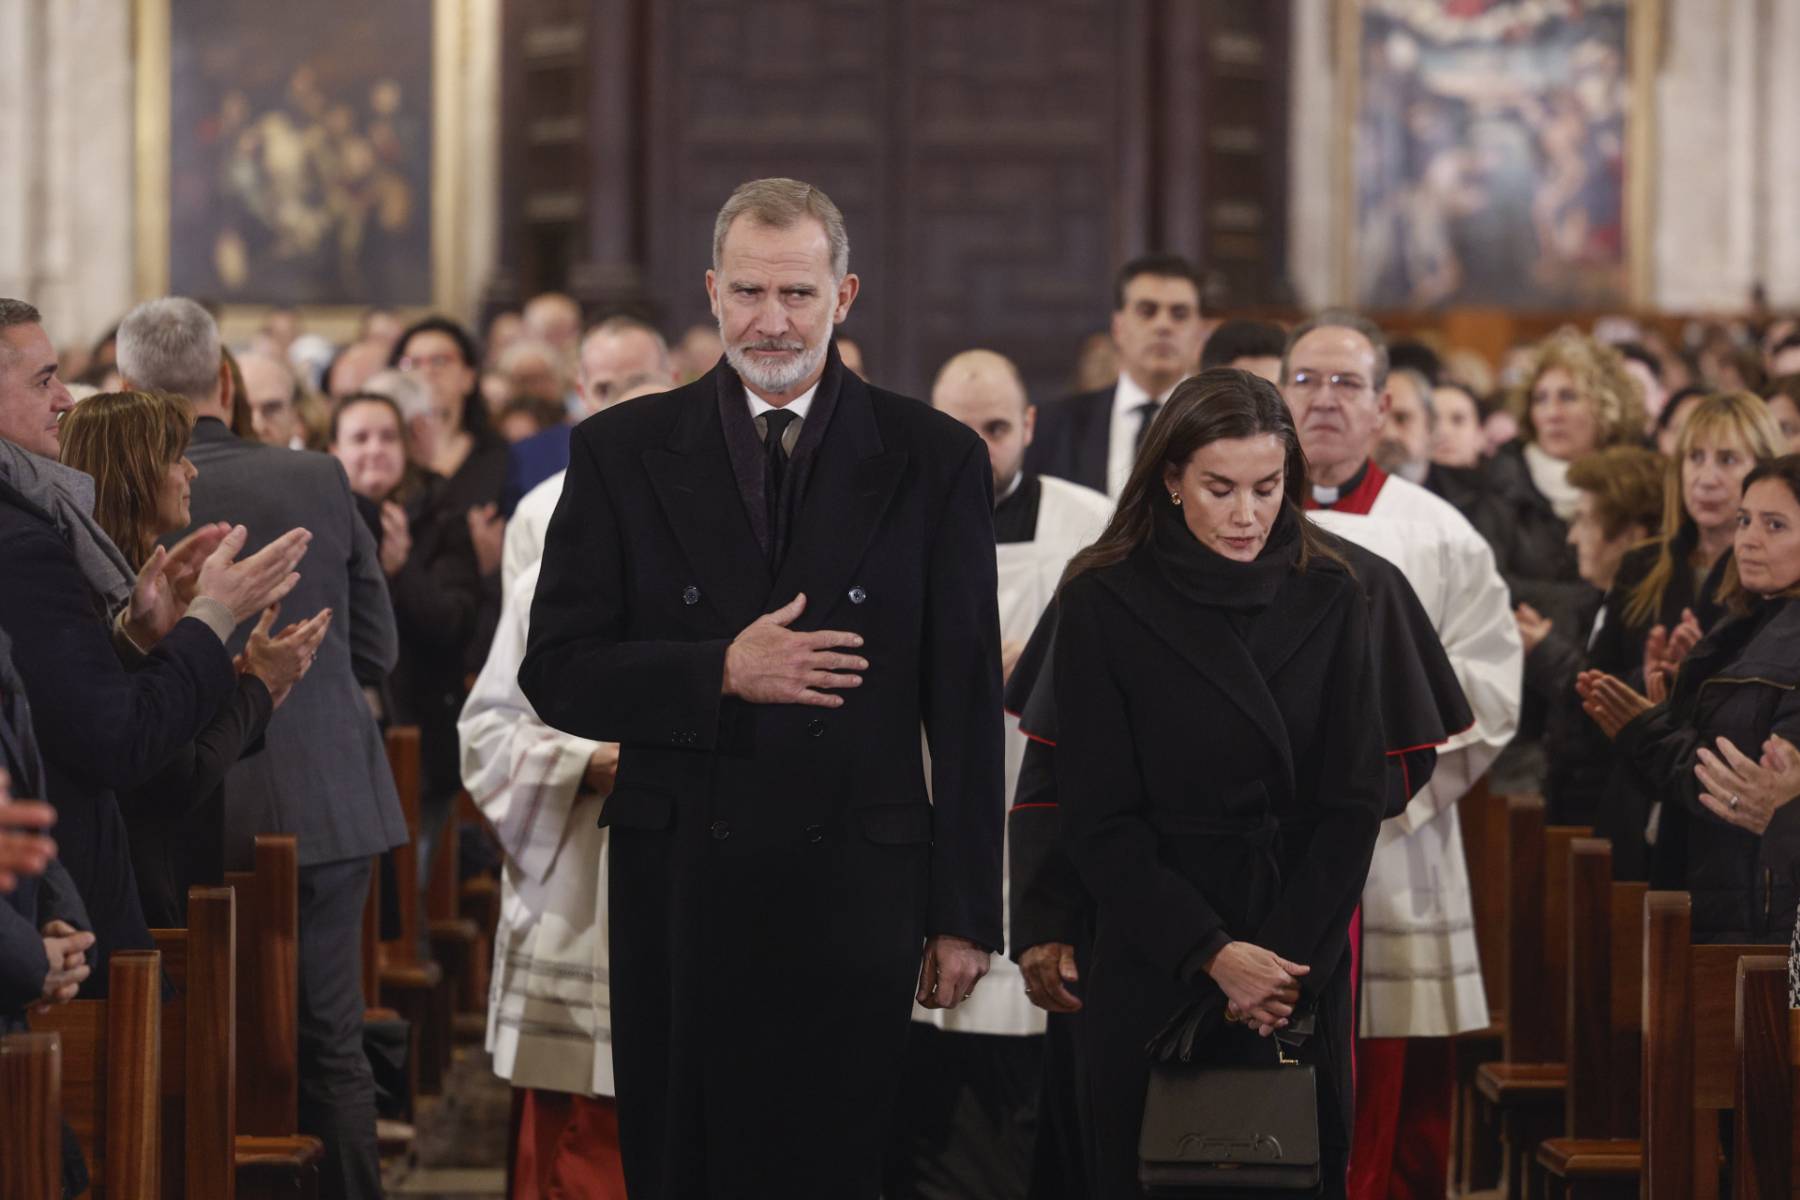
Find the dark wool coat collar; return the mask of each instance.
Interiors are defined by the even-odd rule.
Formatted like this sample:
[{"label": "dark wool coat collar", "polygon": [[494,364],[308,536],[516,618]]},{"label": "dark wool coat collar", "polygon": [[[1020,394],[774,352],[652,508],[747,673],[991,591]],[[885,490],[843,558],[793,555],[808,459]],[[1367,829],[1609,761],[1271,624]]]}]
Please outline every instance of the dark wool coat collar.
[{"label": "dark wool coat collar", "polygon": [[842,366],[834,341],[828,353],[826,370],[794,456],[806,462],[804,488],[793,522],[793,539],[773,579],[756,529],[762,523],[761,442],[755,444],[756,463],[739,463],[745,449],[735,448],[724,427],[728,394],[747,418],[741,382],[722,358],[713,371],[714,387],[697,389],[675,423],[664,448],[643,451],[644,466],[692,570],[738,629],[805,592],[810,603],[795,627],[813,629],[829,598],[840,595],[869,544],[902,478],[908,455],[885,450],[868,384]]},{"label": "dark wool coat collar", "polygon": [[1306,571],[1288,574],[1266,609],[1250,625],[1247,638],[1239,637],[1224,611],[1185,600],[1164,578],[1147,547],[1141,547],[1122,563],[1096,571],[1096,578],[1149,630],[1234,701],[1272,744],[1285,767],[1287,793],[1293,790],[1293,763],[1284,720],[1269,684],[1307,641],[1334,606],[1342,587],[1343,569],[1330,561],[1315,558]]}]

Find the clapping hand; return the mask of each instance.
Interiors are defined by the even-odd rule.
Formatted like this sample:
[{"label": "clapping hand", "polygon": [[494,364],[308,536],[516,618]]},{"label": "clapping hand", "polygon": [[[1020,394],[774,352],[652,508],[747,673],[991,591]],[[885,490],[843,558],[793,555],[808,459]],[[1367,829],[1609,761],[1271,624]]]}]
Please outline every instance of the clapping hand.
[{"label": "clapping hand", "polygon": [[1753,761],[1725,737],[1716,738],[1717,755],[1703,746],[1698,749],[1695,773],[1703,788],[1699,798],[1712,813],[1733,826],[1761,836],[1778,810],[1800,795],[1800,750],[1778,735],[1765,740],[1760,762]]},{"label": "clapping hand", "polygon": [[1530,654],[1549,635],[1553,628],[1553,621],[1549,618],[1545,617],[1528,604],[1521,603],[1516,607],[1514,616],[1526,654]]},{"label": "clapping hand", "polygon": [[264,611],[238,660],[239,670],[257,676],[269,690],[273,706],[278,708],[287,697],[293,687],[309,670],[330,624],[333,610],[324,609],[307,620],[290,625],[273,638],[268,635],[278,611],[278,605],[272,605]]},{"label": "clapping hand", "polygon": [[230,524],[221,522],[199,527],[169,550],[159,545],[138,572],[125,622],[126,633],[135,646],[147,650],[158,643],[181,618],[194,597],[203,563],[216,550],[231,528]]},{"label": "clapping hand", "polygon": [[379,551],[379,558],[384,574],[391,578],[399,573],[404,566],[411,552],[411,542],[409,522],[404,509],[392,501],[384,501],[381,506],[380,514],[382,534]]},{"label": "clapping hand", "polygon": [[1689,609],[1684,609],[1680,620],[1672,632],[1660,624],[1652,627],[1646,639],[1643,663],[1644,676],[1647,688],[1655,686],[1653,681],[1661,679],[1664,686],[1672,684],[1681,663],[1703,636],[1703,632],[1694,613]]},{"label": "clapping hand", "polygon": [[0,894],[16,888],[19,875],[36,875],[42,872],[56,853],[55,843],[46,834],[56,821],[55,811],[49,804],[38,801],[15,801],[11,799],[9,776],[0,769]]},{"label": "clapping hand", "polygon": [[498,512],[497,505],[491,503],[469,509],[467,513],[467,523],[477,562],[479,574],[484,577],[492,575],[499,570],[503,554],[506,520]]},{"label": "clapping hand", "polygon": [[1623,728],[1639,715],[1661,702],[1666,686],[1660,675],[1652,677],[1657,681],[1651,685],[1652,697],[1645,697],[1615,677],[1603,671],[1582,671],[1577,677],[1576,688],[1584,710],[1596,723],[1609,739],[1614,739]]},{"label": "clapping hand", "polygon": [[280,600],[298,583],[300,576],[294,569],[306,552],[312,536],[304,527],[291,530],[241,562],[236,559],[248,539],[248,530],[239,524],[228,531],[200,567],[195,594],[221,602],[231,611],[234,622],[240,623]]}]

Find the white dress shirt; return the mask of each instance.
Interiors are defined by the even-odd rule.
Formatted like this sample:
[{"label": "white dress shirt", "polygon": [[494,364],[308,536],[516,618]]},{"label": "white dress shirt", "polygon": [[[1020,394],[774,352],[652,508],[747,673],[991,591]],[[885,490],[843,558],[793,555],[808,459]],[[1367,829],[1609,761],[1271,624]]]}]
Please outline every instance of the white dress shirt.
[{"label": "white dress shirt", "polygon": [[[779,409],[792,414],[798,419],[790,423],[783,436],[784,448],[791,457],[819,385],[815,383],[812,387]],[[748,400],[750,415],[753,422],[765,414],[777,410],[777,406],[770,404],[746,386],[745,393]],[[759,437],[763,435],[759,427]]]},{"label": "white dress shirt", "polygon": [[[1107,492],[1110,499],[1117,500],[1128,480],[1136,458],[1138,429],[1143,418],[1138,409],[1152,397],[1125,373],[1121,373],[1116,384],[1111,417],[1108,447]],[[1155,398],[1159,406],[1167,401],[1172,388]]]}]

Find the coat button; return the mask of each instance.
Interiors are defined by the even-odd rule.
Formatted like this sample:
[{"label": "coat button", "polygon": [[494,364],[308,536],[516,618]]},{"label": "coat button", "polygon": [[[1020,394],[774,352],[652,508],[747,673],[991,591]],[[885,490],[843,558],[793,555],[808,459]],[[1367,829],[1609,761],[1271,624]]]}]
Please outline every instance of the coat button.
[{"label": "coat button", "polygon": [[682,593],[682,602],[688,606],[692,606],[698,603],[701,597],[701,593],[697,586],[689,585]]},{"label": "coat button", "polygon": [[849,600],[854,604],[860,605],[866,601],[867,597],[867,593],[864,588],[859,585],[855,585],[849,590],[848,595]]},{"label": "coat button", "polygon": [[823,841],[825,834],[824,827],[820,825],[808,825],[804,831],[809,843],[817,844]]},{"label": "coat button", "polygon": [[807,725],[807,731],[809,735],[815,738],[822,737],[827,729],[822,719],[814,719]]},{"label": "coat button", "polygon": [[727,839],[730,835],[730,827],[727,821],[721,820],[716,820],[709,826],[709,832],[714,839],[722,841]]}]

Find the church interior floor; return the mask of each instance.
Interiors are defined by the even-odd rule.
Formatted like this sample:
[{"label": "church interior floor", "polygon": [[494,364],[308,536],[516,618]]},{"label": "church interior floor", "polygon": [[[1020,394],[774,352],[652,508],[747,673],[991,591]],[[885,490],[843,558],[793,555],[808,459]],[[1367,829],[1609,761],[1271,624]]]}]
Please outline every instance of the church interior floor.
[{"label": "church interior floor", "polygon": [[411,1200],[484,1200],[505,1195],[505,1158],[511,1097],[507,1084],[492,1073],[489,1056],[481,1046],[458,1046],[441,1096],[420,1098],[416,1108],[416,1137],[407,1153],[383,1161],[383,1175],[386,1194]]}]

